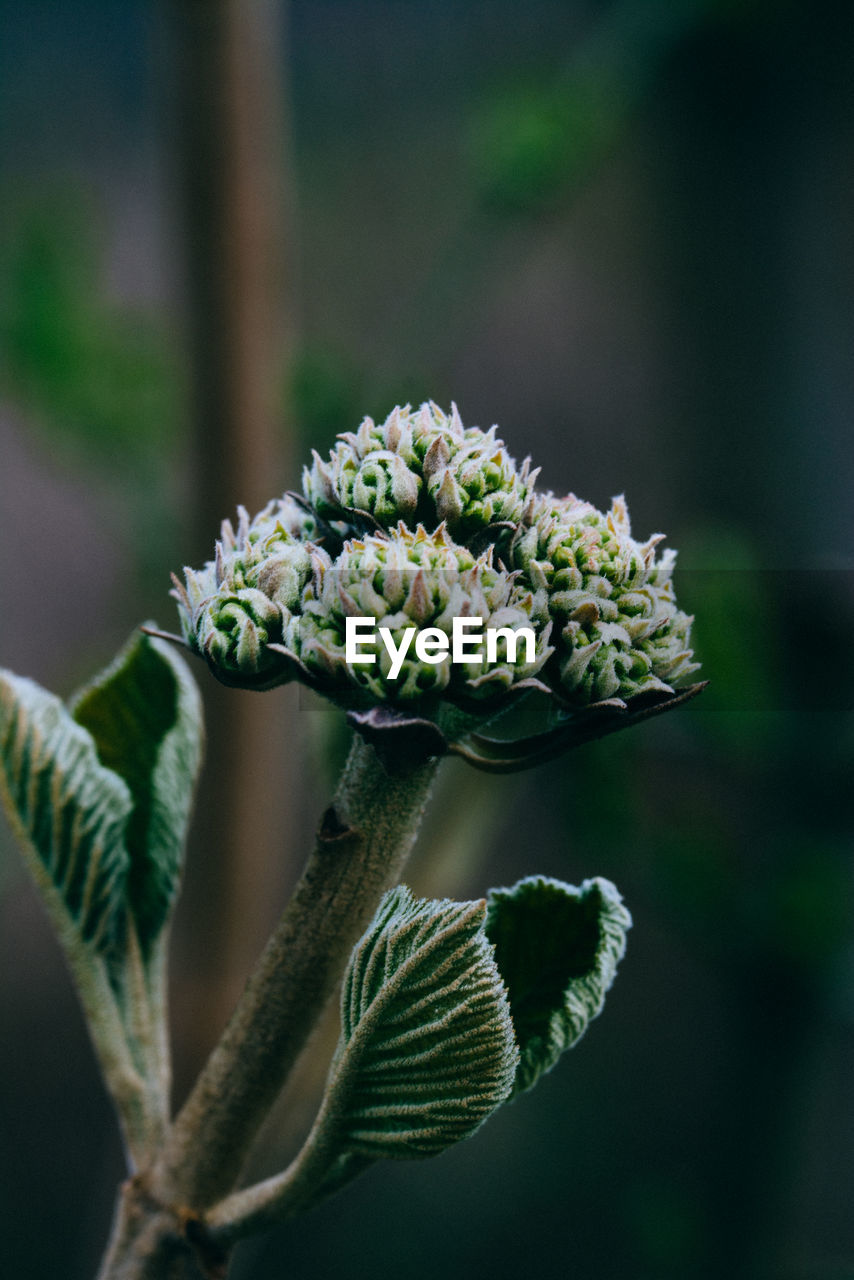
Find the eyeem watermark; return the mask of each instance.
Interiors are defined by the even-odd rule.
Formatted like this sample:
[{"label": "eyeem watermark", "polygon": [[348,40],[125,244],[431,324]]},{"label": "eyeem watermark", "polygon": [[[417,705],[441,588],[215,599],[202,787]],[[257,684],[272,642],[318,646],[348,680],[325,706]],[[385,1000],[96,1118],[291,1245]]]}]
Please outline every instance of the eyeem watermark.
[{"label": "eyeem watermark", "polygon": [[399,645],[395,641],[395,633],[388,627],[377,627],[374,617],[351,617],[345,619],[345,659],[348,664],[374,664],[377,660],[376,650],[381,642],[391,661],[389,675],[393,679],[399,675],[408,652],[414,643],[414,653],[419,662],[437,666],[450,656],[450,662],[464,664],[480,661],[485,656],[488,663],[497,663],[499,642],[504,640],[507,661],[514,665],[520,640],[525,646],[525,662],[532,664],[536,659],[536,635],[531,627],[483,627],[483,618],[459,616],[453,619],[451,636],[437,627],[417,628],[411,625],[402,631]]}]

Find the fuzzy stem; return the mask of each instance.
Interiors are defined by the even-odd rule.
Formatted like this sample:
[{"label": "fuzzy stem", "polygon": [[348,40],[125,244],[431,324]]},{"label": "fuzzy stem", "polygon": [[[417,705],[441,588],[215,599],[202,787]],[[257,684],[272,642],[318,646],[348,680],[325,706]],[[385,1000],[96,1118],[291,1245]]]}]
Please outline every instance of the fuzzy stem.
[{"label": "fuzzy stem", "polygon": [[84,942],[63,898],[30,838],[0,770],[0,803],[21,846],[67,961],[84,1013],[88,1031],[106,1086],[116,1108],[129,1171],[139,1167],[151,1156],[162,1130],[161,1117],[164,1105],[136,1059],[129,1041],[122,1008],[109,977],[105,961],[94,948]]},{"label": "fuzzy stem", "polygon": [[258,1129],[268,1113],[337,982],[349,951],[366,927],[383,891],[397,882],[416,835],[436,767],[435,761],[419,765],[403,778],[386,773],[372,748],[356,735],[332,804],[324,813],[314,849],[293,896],[252,977],[225,1032],[173,1126],[153,1174],[152,1185],[163,1202],[191,1204],[196,1211],[205,1210],[233,1188]]},{"label": "fuzzy stem", "polygon": [[228,1266],[228,1254],[212,1240],[203,1224],[192,1215],[159,1203],[151,1194],[144,1176],[137,1176],[123,1185],[117,1205],[111,1238],[97,1280],[223,1280]]},{"label": "fuzzy stem", "polygon": [[[270,1227],[314,1203],[319,1197],[325,1182],[341,1152],[333,1108],[328,1095],[300,1152],[283,1172],[250,1187],[234,1192],[219,1203],[205,1217],[205,1226],[214,1242],[228,1249],[241,1239]],[[373,1162],[357,1158],[351,1177]]]},{"label": "fuzzy stem", "polygon": [[61,929],[60,933],[84,1013],[88,1029],[104,1079],[118,1113],[129,1169],[139,1167],[151,1153],[154,1134],[160,1130],[156,1117],[160,1109],[159,1099],[153,1095],[150,1083],[141,1074],[128,1045],[118,1003],[99,959],[89,956],[69,930]]},{"label": "fuzzy stem", "polygon": [[121,1004],[130,1052],[143,1082],[145,1113],[144,1151],[137,1153],[136,1167],[146,1166],[161,1147],[169,1121],[169,1097],[171,1076],[167,1026],[165,979],[166,933],[162,933],[155,943],[146,965],[143,960],[134,922],[128,921],[123,973],[124,981]]}]

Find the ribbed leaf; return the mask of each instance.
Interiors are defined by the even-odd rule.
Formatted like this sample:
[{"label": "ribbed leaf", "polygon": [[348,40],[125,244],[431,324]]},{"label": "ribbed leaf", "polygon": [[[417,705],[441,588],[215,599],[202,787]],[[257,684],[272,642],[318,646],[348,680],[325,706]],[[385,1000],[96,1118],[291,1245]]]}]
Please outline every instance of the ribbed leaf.
[{"label": "ribbed leaf", "polygon": [[342,996],[342,1031],[329,1092],[341,1141],[350,1152],[372,1158],[419,1157],[433,1155],[472,1133],[511,1092],[518,1059],[507,997],[483,930],[486,903],[416,900],[404,886],[387,893],[369,929],[355,948],[344,981]]},{"label": "ribbed leaf", "polygon": [[134,802],[125,833],[128,853],[127,902],[133,915],[144,953],[163,927],[176,894],[195,783],[202,760],[202,714],[198,689],[185,663],[168,644],[138,631],[110,666],[72,701],[72,717],[92,735],[101,763],[125,781]]},{"label": "ribbed leaf", "polygon": [[486,934],[495,947],[495,960],[509,993],[511,1013],[521,1054],[513,1092],[529,1089],[585,1031],[590,1021],[600,1013],[624,951],[631,918],[617,890],[609,881],[599,878],[584,881],[579,888],[545,877],[529,877],[510,888],[489,891]]},{"label": "ribbed leaf", "polygon": [[43,889],[61,930],[71,930],[99,951],[109,950],[121,922],[129,861],[123,835],[133,804],[126,782],[99,763],[91,736],[75,723],[60,700],[27,679],[0,670],[0,792],[38,883]]}]

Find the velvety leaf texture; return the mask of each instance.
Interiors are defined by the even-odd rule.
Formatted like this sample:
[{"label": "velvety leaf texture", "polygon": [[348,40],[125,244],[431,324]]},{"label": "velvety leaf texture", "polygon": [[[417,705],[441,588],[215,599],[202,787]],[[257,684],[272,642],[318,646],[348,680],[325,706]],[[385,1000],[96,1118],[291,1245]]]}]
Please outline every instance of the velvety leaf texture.
[{"label": "velvety leaf texture", "polygon": [[513,1086],[518,1057],[506,994],[483,929],[486,903],[418,900],[403,886],[387,894],[368,930],[353,951],[342,990],[342,1032],[330,1087],[342,1140],[349,1151],[372,1158],[423,1157],[439,1153],[454,1142],[471,1134],[509,1094]]},{"label": "velvety leaf texture", "polygon": [[131,639],[114,662],[73,700],[72,717],[93,736],[100,762],[124,780],[134,801],[125,836],[129,858],[127,898],[144,952],[164,926],[177,890],[192,799],[202,755],[202,713],[198,690],[187,666],[168,644],[138,631]]},{"label": "velvety leaf texture", "polygon": [[126,782],[99,763],[91,736],[75,723],[60,700],[27,679],[2,671],[0,675],[0,790],[36,880],[47,895],[51,909],[97,950],[108,951],[123,917],[129,858],[123,835],[133,804]]},{"label": "velvety leaf texture", "polygon": [[585,1031],[590,1021],[599,1014],[625,949],[626,935],[632,921],[614,885],[600,877],[584,881],[579,888],[545,877],[529,877],[510,888],[489,891],[486,934],[495,947],[495,959],[509,993],[511,1013],[521,1054],[513,1092],[529,1089]]}]

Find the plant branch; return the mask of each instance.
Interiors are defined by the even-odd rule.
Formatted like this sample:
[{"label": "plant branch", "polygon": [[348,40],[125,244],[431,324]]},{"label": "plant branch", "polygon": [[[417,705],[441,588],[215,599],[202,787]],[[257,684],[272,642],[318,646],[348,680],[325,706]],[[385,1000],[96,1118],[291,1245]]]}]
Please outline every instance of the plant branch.
[{"label": "plant branch", "polygon": [[116,1107],[130,1169],[139,1166],[150,1151],[150,1099],[146,1084],[135,1063],[128,1045],[118,1005],[102,963],[67,945],[66,951],[92,1043],[109,1093]]},{"label": "plant branch", "polygon": [[165,972],[167,937],[165,930],[155,941],[147,964],[143,961],[136,927],[129,920],[128,925],[123,970],[124,983],[122,1004],[130,1051],[135,1060],[144,1083],[146,1112],[146,1150],[150,1160],[160,1148],[169,1122],[169,1100],[171,1077],[170,1054],[168,1041]]},{"label": "plant branch", "polygon": [[281,1173],[228,1196],[205,1215],[205,1227],[214,1241],[225,1249],[230,1248],[241,1239],[279,1223],[296,1212],[306,1208],[325,1193],[327,1181],[337,1161],[346,1167],[347,1177],[336,1180],[334,1189],[373,1162],[359,1157],[352,1157],[352,1168],[346,1155],[342,1157],[335,1120],[334,1081],[303,1147],[288,1167]]},{"label": "plant branch", "polygon": [[333,802],[323,816],[316,842],[295,893],[265,951],[224,1034],[174,1124],[154,1173],[153,1185],[162,1201],[192,1205],[196,1211],[207,1208],[233,1189],[253,1141],[336,984],[350,950],[367,925],[383,892],[397,881],[414,842],[436,767],[435,760],[419,765],[403,777],[388,775],[372,749],[356,734]]},{"label": "plant branch", "polygon": [[144,1176],[136,1176],[123,1185],[117,1205],[111,1238],[97,1280],[224,1280],[228,1264],[228,1253],[215,1243],[200,1220],[184,1210],[161,1204],[152,1194]]},{"label": "plant branch", "polygon": [[[132,1170],[140,1166],[156,1147],[152,1140],[152,1111],[158,1108],[130,1047],[124,1016],[109,978],[104,960],[82,941],[74,923],[68,914],[52,880],[38,857],[34,856],[28,861],[67,962],[83,1010],[86,1026],[106,1086],[117,1112],[128,1168]],[[10,801],[4,806],[11,825],[23,847],[29,846],[28,837],[12,805]]]}]

